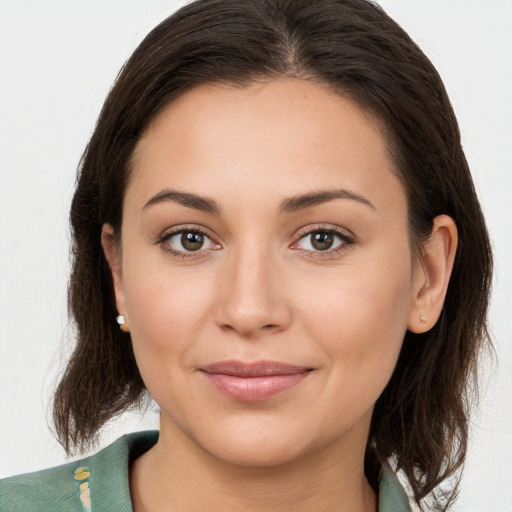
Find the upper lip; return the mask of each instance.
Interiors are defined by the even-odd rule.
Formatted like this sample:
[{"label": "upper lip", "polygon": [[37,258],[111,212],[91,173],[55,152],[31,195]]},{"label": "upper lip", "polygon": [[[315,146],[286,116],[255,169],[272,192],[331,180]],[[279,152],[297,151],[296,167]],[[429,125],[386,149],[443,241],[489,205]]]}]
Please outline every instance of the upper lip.
[{"label": "upper lip", "polygon": [[307,367],[293,365],[286,363],[274,361],[265,361],[245,362],[234,360],[221,361],[201,367],[200,370],[211,374],[221,374],[245,378],[279,375],[289,375],[306,372],[312,369]]}]

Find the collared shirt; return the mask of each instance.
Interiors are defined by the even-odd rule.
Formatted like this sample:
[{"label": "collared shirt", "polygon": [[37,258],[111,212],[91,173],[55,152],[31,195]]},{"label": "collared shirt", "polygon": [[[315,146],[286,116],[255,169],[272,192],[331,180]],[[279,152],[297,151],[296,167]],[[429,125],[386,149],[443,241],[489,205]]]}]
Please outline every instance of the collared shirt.
[{"label": "collared shirt", "polygon": [[[152,447],[158,439],[158,431],[148,431],[125,435],[96,454],[89,457],[53,468],[0,480],[0,512],[133,512],[129,486],[129,468],[130,462]],[[384,467],[381,476],[379,488],[379,512],[411,512],[407,498],[398,480],[389,467]]]}]

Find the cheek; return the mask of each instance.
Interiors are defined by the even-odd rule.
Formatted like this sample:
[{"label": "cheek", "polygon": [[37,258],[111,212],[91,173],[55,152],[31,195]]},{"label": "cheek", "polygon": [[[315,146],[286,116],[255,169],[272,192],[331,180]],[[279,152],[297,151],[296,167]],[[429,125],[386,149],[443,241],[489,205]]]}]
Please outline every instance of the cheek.
[{"label": "cheek", "polygon": [[324,279],[323,286],[317,281],[315,286],[310,282],[309,302],[303,304],[303,327],[322,347],[337,381],[347,383],[362,392],[366,389],[376,399],[388,381],[394,369],[405,335],[410,304],[411,290],[410,267],[406,264],[401,267],[389,267],[383,264],[370,266],[359,269],[355,266],[348,266]]},{"label": "cheek", "polygon": [[[171,266],[159,263],[141,265],[134,261],[132,265],[128,260],[126,264],[125,294],[133,344],[139,366],[143,365],[146,360],[155,358],[163,361],[165,355],[172,355],[172,360],[178,362],[181,357],[200,337],[200,330],[211,310],[208,297],[212,297],[209,273],[190,269],[186,271],[174,269]],[[152,269],[147,271],[141,271],[141,267]]]},{"label": "cheek", "polygon": [[167,412],[173,411],[173,417],[186,416],[188,409],[181,399],[183,395],[189,396],[193,394],[188,377],[194,372],[192,356],[200,345],[202,337],[202,330],[210,309],[206,299],[210,285],[204,277],[190,273],[171,271],[168,267],[164,269],[155,265],[147,272],[140,272],[141,265],[135,265],[125,286],[132,342],[136,361],[143,380],[152,398]]}]

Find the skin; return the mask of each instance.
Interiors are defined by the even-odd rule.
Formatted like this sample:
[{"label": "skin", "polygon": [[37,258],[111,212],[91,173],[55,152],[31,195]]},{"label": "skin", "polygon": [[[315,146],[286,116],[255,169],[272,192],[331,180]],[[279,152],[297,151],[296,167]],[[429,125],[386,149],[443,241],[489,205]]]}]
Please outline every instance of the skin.
[{"label": "skin", "polygon": [[[237,88],[225,85],[199,86],[181,96],[158,115],[139,142],[134,157],[133,172],[125,194],[120,246],[112,241],[113,228],[105,224],[102,241],[113,273],[118,311],[127,318],[139,369],[149,391],[161,409],[161,434],[155,447],[135,461],[130,474],[134,510],[219,510],[259,510],[376,511],[376,496],[364,476],[363,458],[374,404],[392,375],[406,329],[421,333],[434,324],[441,310],[456,248],[456,228],[449,216],[436,217],[432,236],[420,260],[413,258],[408,235],[407,200],[377,122],[355,104],[317,84],[288,78]],[[267,400],[252,402],[235,401],[218,392],[200,370],[205,365],[228,359],[250,361],[272,360],[313,369],[299,384]],[[175,195],[161,196],[171,190],[212,200],[219,211],[205,211]],[[205,232],[204,244],[196,251],[186,251],[181,242],[181,230]],[[341,197],[325,197],[291,208],[289,198],[342,189]],[[312,245],[311,233],[325,233],[337,229],[328,251]]]}]

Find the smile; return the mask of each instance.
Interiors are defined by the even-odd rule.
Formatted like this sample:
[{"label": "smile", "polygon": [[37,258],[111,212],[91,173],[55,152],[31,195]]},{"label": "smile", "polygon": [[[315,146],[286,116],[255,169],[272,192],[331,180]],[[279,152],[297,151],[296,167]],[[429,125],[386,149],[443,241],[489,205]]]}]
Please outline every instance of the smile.
[{"label": "smile", "polygon": [[261,361],[253,363],[246,363],[238,361],[223,361],[200,368],[201,372],[206,376],[215,389],[223,395],[236,401],[255,402],[269,399],[299,384],[312,372],[311,368],[297,366],[271,361]]}]

